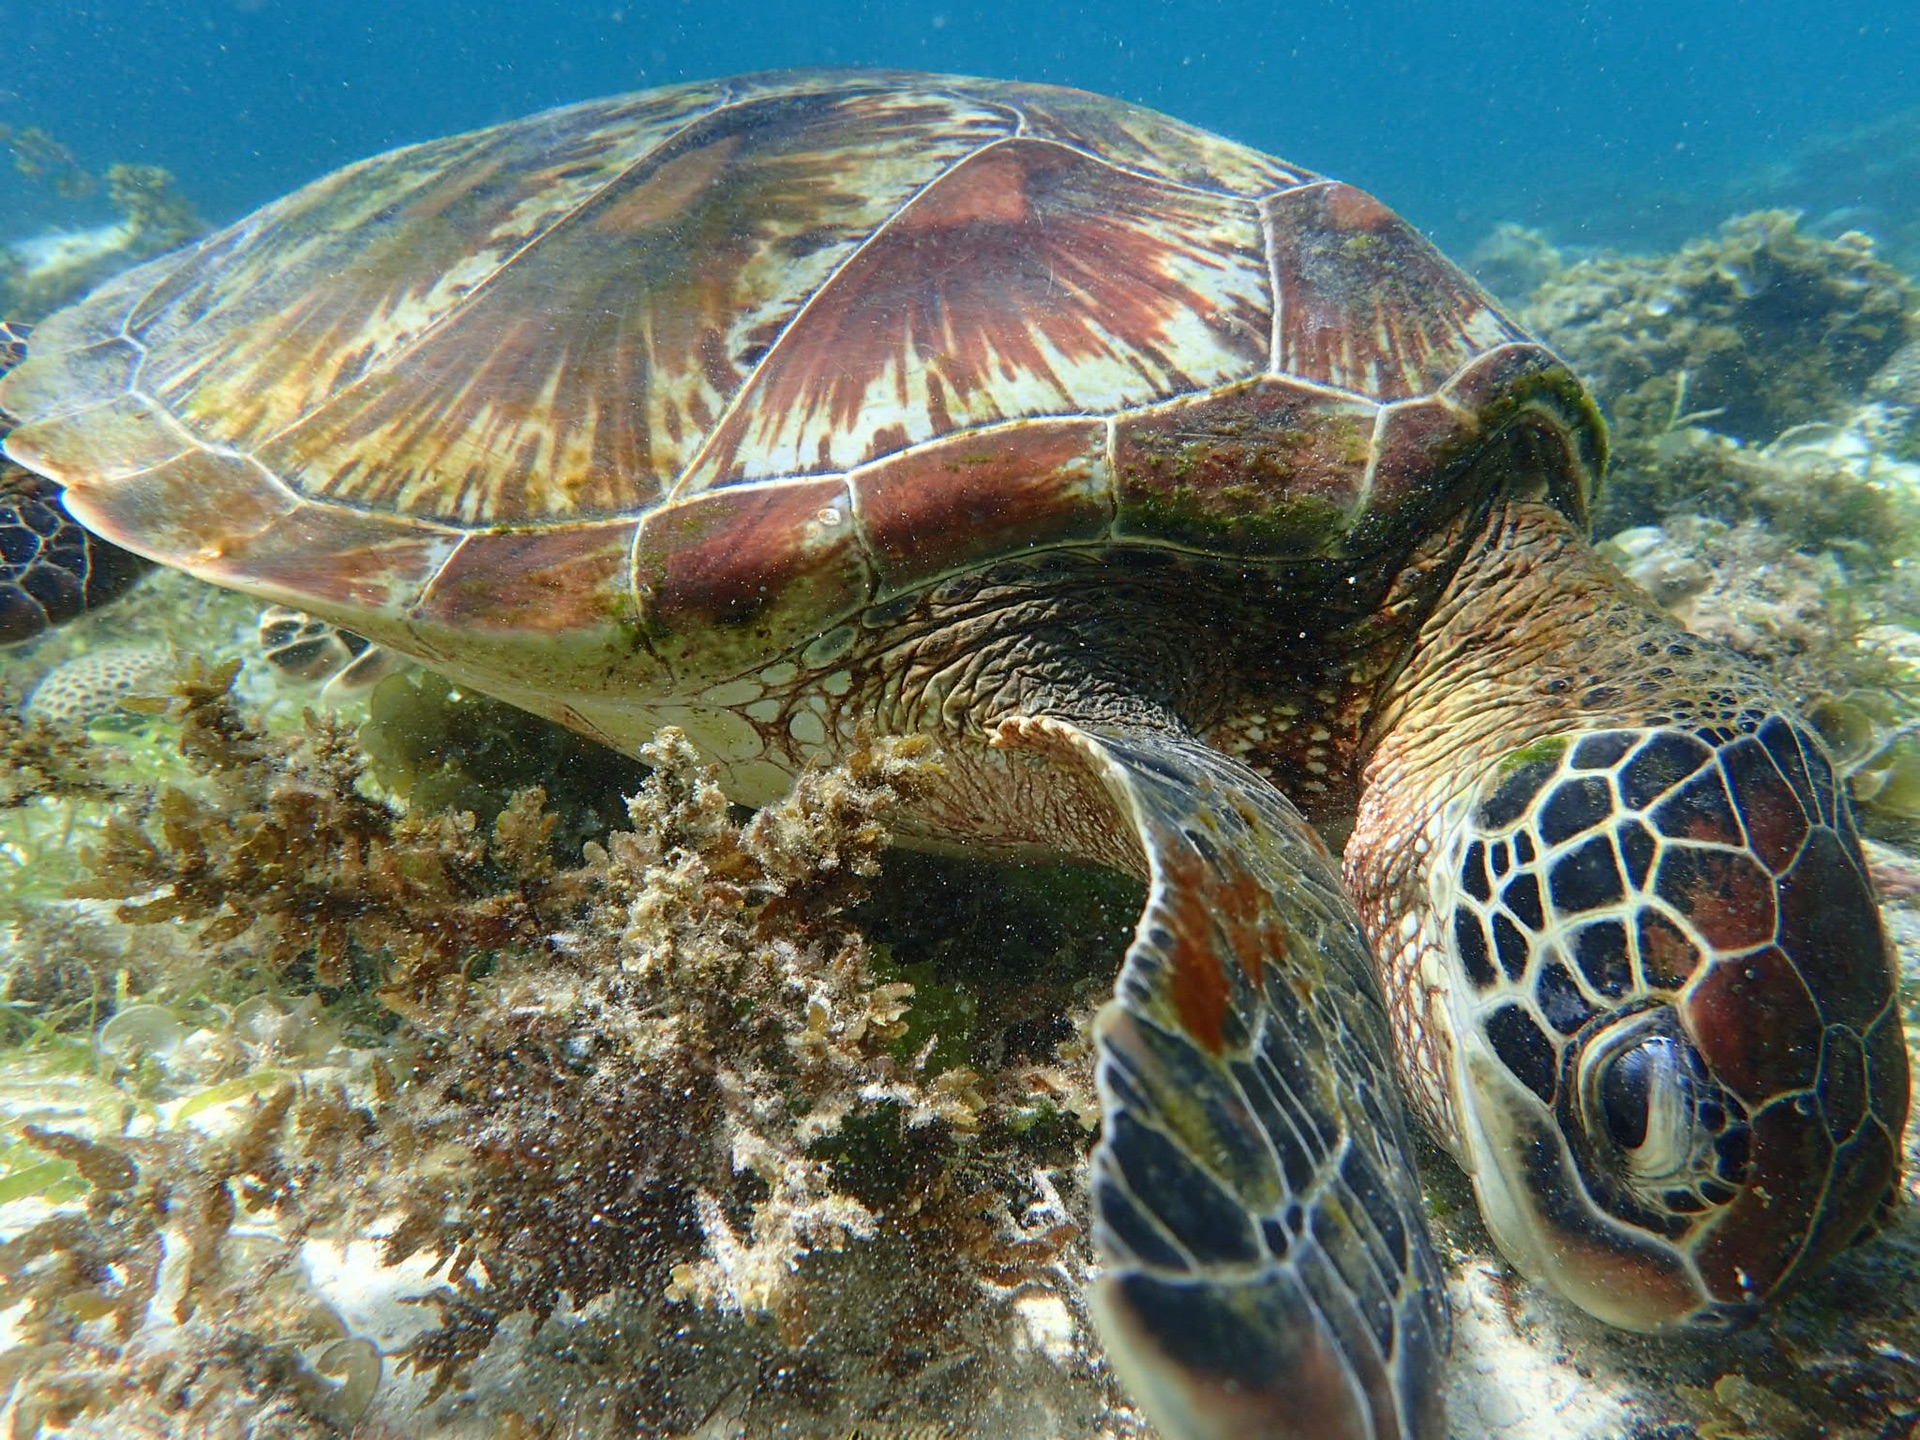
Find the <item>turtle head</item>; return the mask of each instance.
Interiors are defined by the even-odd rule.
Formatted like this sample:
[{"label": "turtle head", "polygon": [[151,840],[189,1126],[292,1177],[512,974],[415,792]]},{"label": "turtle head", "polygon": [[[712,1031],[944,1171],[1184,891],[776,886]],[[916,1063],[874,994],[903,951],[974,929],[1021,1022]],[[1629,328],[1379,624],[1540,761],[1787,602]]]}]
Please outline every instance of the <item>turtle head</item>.
[{"label": "turtle head", "polygon": [[1910,1083],[1892,964],[1845,795],[1817,738],[1739,672],[1721,672],[1744,687],[1701,685],[1698,703],[1671,705],[1651,722],[1582,727],[1579,713],[1558,710],[1567,728],[1540,736],[1542,715],[1518,704],[1505,713],[1525,717],[1533,738],[1503,750],[1488,727],[1494,706],[1436,707],[1374,766],[1347,859],[1349,878],[1384,966],[1402,1062],[1418,1105],[1471,1175],[1489,1231],[1515,1265],[1611,1323],[1643,1331],[1736,1324],[1860,1234],[1893,1190]]},{"label": "turtle head", "polygon": [[1733,1324],[1859,1234],[1892,1188],[1907,1100],[1907,1064],[1889,954],[1844,795],[1816,738],[1791,716],[1741,709],[1725,723],[1613,728],[1541,739],[1506,755],[1440,808],[1420,927],[1440,937],[1435,956],[1456,1042],[1445,1107],[1493,1237],[1515,1263],[1607,1321],[1640,1331]]}]

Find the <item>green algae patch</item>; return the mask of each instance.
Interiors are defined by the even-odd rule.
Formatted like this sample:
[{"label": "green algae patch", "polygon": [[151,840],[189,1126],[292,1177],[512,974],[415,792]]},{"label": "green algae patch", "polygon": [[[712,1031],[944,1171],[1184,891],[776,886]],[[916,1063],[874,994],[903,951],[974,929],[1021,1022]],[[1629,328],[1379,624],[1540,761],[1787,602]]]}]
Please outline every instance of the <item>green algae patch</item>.
[{"label": "green algae patch", "polygon": [[1570,741],[1564,736],[1551,736],[1539,739],[1509,752],[1500,759],[1495,771],[1496,778],[1503,780],[1518,770],[1531,765],[1549,766],[1558,764],[1569,748]]},{"label": "green algae patch", "polygon": [[207,1088],[187,1097],[172,1110],[171,1119],[175,1125],[181,1124],[197,1115],[224,1105],[266,1094],[293,1080],[293,1073],[284,1070],[270,1068],[255,1071]]},{"label": "green algae patch", "polygon": [[1121,421],[1114,442],[1117,494],[1116,536],[1218,554],[1297,558],[1336,553],[1362,505],[1376,417],[1372,404],[1334,399],[1268,376]]},{"label": "green algae patch", "polygon": [[930,960],[903,966],[894,961],[886,947],[875,946],[875,973],[883,982],[894,981],[903,987],[902,1001],[911,998],[900,1016],[901,1032],[889,1044],[894,1059],[927,1075],[937,1075],[970,1062],[979,1016],[979,999],[970,989],[946,975]]},{"label": "green algae patch", "polygon": [[1294,558],[1328,553],[1351,528],[1351,516],[1340,506],[1319,496],[1295,496],[1276,502],[1270,492],[1253,483],[1233,483],[1205,493],[1188,490],[1136,490],[1120,509],[1119,529],[1126,535],[1152,538],[1205,553],[1254,555]]},{"label": "green algae patch", "polygon": [[26,1166],[0,1177],[0,1205],[23,1199],[38,1197],[53,1201],[83,1195],[90,1187],[80,1180],[74,1166],[64,1161],[50,1160]]}]

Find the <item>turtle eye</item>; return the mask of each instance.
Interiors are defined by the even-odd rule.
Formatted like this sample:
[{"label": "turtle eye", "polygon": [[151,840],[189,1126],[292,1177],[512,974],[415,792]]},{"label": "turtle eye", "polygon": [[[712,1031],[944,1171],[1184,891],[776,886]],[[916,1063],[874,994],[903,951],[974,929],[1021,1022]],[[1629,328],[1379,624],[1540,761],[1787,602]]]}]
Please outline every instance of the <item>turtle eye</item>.
[{"label": "turtle eye", "polygon": [[1653,1181],[1685,1172],[1693,1158],[1701,1131],[1696,1062],[1682,1040],[1652,1033],[1613,1053],[1600,1067],[1597,1086],[1598,1109],[1608,1133],[1624,1154],[1629,1172],[1638,1180]]},{"label": "turtle eye", "polygon": [[1603,1071],[1599,1087],[1601,1110],[1608,1131],[1622,1150],[1637,1150],[1644,1142],[1647,1135],[1654,1060],[1644,1045],[1619,1054]]},{"label": "turtle eye", "polygon": [[1588,1031],[1576,1063],[1579,1129],[1585,1136],[1584,1148],[1604,1186],[1638,1197],[1637,1202],[1670,1212],[1695,1212],[1731,1199],[1746,1170],[1746,1129],[1736,1103],[1715,1083],[1670,1006],[1659,1005],[1613,1017]]}]

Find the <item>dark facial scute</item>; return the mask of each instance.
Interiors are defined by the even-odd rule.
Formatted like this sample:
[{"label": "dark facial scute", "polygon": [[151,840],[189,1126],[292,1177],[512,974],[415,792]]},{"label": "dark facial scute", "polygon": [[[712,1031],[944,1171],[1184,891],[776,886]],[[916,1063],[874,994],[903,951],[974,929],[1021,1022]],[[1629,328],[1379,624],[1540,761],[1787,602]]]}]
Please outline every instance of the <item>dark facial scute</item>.
[{"label": "dark facial scute", "polygon": [[1747,737],[1726,748],[1720,760],[1733,793],[1739,796],[1739,807],[1749,845],[1755,857],[1775,875],[1787,869],[1807,838],[1809,823],[1805,810],[1767,748]]},{"label": "dark facial scute", "polygon": [[1508,979],[1517,983],[1524,979],[1530,954],[1530,947],[1524,935],[1504,912],[1495,913],[1493,920],[1493,935],[1500,964]]},{"label": "dark facial scute", "polygon": [[1554,908],[1563,915],[1575,915],[1599,910],[1619,900],[1624,894],[1616,852],[1609,837],[1601,836],[1590,840],[1554,862],[1549,873],[1549,889]]},{"label": "dark facial scute", "polygon": [[1556,771],[1557,759],[1540,759],[1521,765],[1505,778],[1481,807],[1478,819],[1480,827],[1486,831],[1498,831],[1514,823],[1531,808],[1538,793]]},{"label": "dark facial scute", "polygon": [[1615,731],[1598,733],[1583,737],[1574,748],[1570,765],[1575,771],[1611,769],[1626,755],[1640,737],[1636,731]]},{"label": "dark facial scute", "polygon": [[1537,932],[1543,929],[1545,922],[1537,878],[1531,871],[1523,871],[1515,876],[1502,889],[1502,899],[1508,911],[1529,930]]},{"label": "dark facial scute", "polygon": [[1653,809],[1652,818],[1659,833],[1667,837],[1732,846],[1743,845],[1744,836],[1731,804],[1723,778],[1716,766],[1695,775]]},{"label": "dark facial scute", "polygon": [[1466,892],[1483,903],[1491,898],[1491,889],[1486,870],[1486,847],[1481,841],[1475,841],[1468,848],[1463,864],[1461,883]]},{"label": "dark facial scute", "polygon": [[1657,851],[1657,841],[1639,820],[1623,820],[1616,829],[1616,837],[1629,882],[1634,889],[1644,889]]},{"label": "dark facial scute", "polygon": [[1487,1039],[1501,1062],[1544,1103],[1551,1104],[1555,1092],[1558,1063],[1555,1047],[1521,1007],[1511,1004],[1498,1008],[1486,1021]]},{"label": "dark facial scute", "polygon": [[1620,920],[1603,920],[1582,927],[1575,933],[1574,954],[1579,969],[1593,990],[1606,998],[1620,999],[1626,996],[1633,979],[1625,926]]},{"label": "dark facial scute", "polygon": [[1636,922],[1637,938],[1644,983],[1650,987],[1677,991],[1686,985],[1698,971],[1702,958],[1702,952],[1675,923],[1660,911],[1649,908],[1642,911]]},{"label": "dark facial scute", "polygon": [[1594,1008],[1586,999],[1572,975],[1563,965],[1556,961],[1541,967],[1536,993],[1540,1013],[1554,1029],[1567,1036],[1575,1034],[1594,1014]]},{"label": "dark facial scute", "polygon": [[1658,732],[1638,749],[1620,774],[1620,794],[1627,809],[1644,810],[1681,780],[1701,767],[1711,758],[1711,750],[1697,739],[1671,730]]},{"label": "dark facial scute", "polygon": [[1606,779],[1594,775],[1564,781],[1552,789],[1540,809],[1539,834],[1548,846],[1554,846],[1598,825],[1610,817],[1615,807],[1612,790]]},{"label": "dark facial scute", "polygon": [[1491,962],[1485,928],[1474,913],[1464,906],[1456,908],[1454,919],[1454,938],[1456,950],[1475,989],[1483,990],[1493,985],[1498,977]]}]

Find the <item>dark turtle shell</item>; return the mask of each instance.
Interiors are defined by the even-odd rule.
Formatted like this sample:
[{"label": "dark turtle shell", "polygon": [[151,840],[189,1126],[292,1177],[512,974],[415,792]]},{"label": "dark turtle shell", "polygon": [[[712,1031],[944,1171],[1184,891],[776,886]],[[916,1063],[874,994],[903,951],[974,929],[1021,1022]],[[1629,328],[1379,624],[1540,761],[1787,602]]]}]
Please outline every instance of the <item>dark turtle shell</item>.
[{"label": "dark turtle shell", "polygon": [[1141,109],[1066,89],[902,74],[803,72],[671,88],[575,106],[351,165],[185,251],[130,272],[35,331],[30,357],[0,385],[14,458],[61,483],[77,518],[128,550],[330,620],[620,742],[643,736],[668,710],[623,719],[635,696],[694,698],[785,658],[807,674],[809,645],[860,611],[1001,558],[1053,547],[1149,546],[1202,555],[1354,565],[1436,527],[1460,507],[1462,460],[1499,429],[1530,432],[1562,508],[1581,513],[1603,441],[1576,381],[1410,227],[1366,194]]}]

